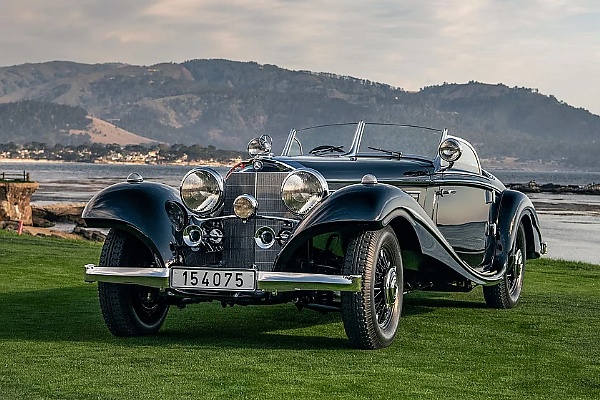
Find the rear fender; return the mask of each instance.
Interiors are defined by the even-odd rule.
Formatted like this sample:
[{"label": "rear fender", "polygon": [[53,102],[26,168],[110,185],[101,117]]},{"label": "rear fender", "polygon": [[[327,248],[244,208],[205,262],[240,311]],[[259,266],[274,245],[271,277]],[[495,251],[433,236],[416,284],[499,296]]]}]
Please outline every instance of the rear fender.
[{"label": "rear fender", "polygon": [[154,253],[163,268],[171,263],[175,255],[171,249],[172,245],[177,242],[176,237],[177,233],[167,214],[165,206],[167,201],[180,203],[177,190],[165,185],[151,182],[133,183],[126,182],[113,185],[96,194],[88,203],[83,211],[82,216],[89,227],[120,229],[131,233],[137,237]]},{"label": "rear fender", "polygon": [[539,258],[541,253],[541,245],[542,241],[538,218],[531,200],[524,194],[520,192],[506,189],[502,194],[497,221],[499,236],[496,245],[496,256],[494,260],[494,269],[502,272],[506,269],[511,245],[514,241],[516,236],[519,223],[523,223],[526,235],[527,259]]}]

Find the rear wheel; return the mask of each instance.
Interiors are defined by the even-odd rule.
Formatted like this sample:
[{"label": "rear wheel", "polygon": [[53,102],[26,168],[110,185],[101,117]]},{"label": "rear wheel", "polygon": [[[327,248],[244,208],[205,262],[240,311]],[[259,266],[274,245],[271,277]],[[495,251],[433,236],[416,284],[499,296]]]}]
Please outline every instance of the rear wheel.
[{"label": "rear wheel", "polygon": [[499,284],[492,286],[483,286],[483,292],[486,303],[489,307],[503,309],[515,308],[519,302],[522,290],[525,272],[526,256],[526,247],[524,226],[521,222],[517,229],[517,233],[509,254],[509,259],[507,269],[503,278]]},{"label": "rear wheel", "polygon": [[[138,336],[156,333],[162,325],[170,307],[160,298],[159,289],[135,285],[99,282],[98,289],[100,305],[103,317],[110,332],[116,336]],[[154,261],[151,252],[136,238],[132,235],[112,228],[106,239],[100,257],[100,266],[151,266]]]},{"label": "rear wheel", "polygon": [[352,345],[362,349],[376,349],[388,346],[393,342],[398,328],[403,298],[403,270],[399,244],[393,230],[389,226],[378,231],[361,233],[350,242],[345,259],[344,274],[362,275],[362,286],[361,291],[356,293],[342,292],[342,317],[346,333]]}]

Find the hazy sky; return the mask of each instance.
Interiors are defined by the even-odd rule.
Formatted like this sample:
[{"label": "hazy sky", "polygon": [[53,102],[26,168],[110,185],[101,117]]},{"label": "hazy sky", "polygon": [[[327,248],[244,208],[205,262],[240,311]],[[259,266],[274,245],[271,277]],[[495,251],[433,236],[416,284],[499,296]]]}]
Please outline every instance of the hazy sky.
[{"label": "hazy sky", "polygon": [[383,82],[409,90],[418,90],[424,86],[449,82],[463,83],[472,80],[533,88],[573,105],[600,115],[600,0],[409,0],[383,1],[329,0],[0,0],[0,66],[56,60],[65,60],[88,63],[119,62],[142,65],[202,58],[221,58],[277,65],[289,69],[328,72]]}]

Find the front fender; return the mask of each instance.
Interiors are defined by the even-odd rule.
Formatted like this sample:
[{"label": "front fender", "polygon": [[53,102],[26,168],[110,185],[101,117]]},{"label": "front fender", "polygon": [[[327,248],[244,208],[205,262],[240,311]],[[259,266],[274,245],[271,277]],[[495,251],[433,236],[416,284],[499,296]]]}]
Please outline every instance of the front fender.
[{"label": "front fender", "polygon": [[[399,188],[385,184],[356,184],[342,188],[326,199],[308,216],[297,226],[292,237],[280,253],[276,261],[276,269],[282,269],[291,259],[295,251],[313,237],[323,233],[335,231],[356,232],[379,230],[397,218],[404,218],[412,227],[418,239],[421,252],[440,261],[475,283],[483,284],[496,282],[500,276],[479,273],[462,261],[437,228],[435,224],[418,203],[409,195]],[[400,234],[398,238],[402,247],[402,238]]]},{"label": "front fender", "polygon": [[508,189],[503,192],[501,197],[497,223],[499,235],[496,247],[496,256],[494,260],[494,269],[501,271],[506,270],[511,245],[514,241],[516,236],[519,223],[523,222],[526,233],[527,258],[538,258],[541,253],[541,246],[542,240],[538,217],[531,200],[524,194],[520,192]]},{"label": "front fender", "polygon": [[96,194],[88,203],[83,211],[82,216],[89,227],[122,229],[131,233],[137,237],[152,250],[163,267],[169,264],[175,254],[171,249],[171,243],[175,243],[175,230],[166,212],[165,205],[167,201],[180,202],[177,190],[166,185],[151,182],[133,183],[125,182],[113,185]]}]

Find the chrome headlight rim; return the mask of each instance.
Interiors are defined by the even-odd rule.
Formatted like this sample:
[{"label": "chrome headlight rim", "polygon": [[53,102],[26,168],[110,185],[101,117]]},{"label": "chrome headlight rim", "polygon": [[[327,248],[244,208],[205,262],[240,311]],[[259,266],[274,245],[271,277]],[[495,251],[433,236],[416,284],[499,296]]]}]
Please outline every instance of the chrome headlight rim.
[{"label": "chrome headlight rim", "polygon": [[442,142],[439,147],[438,151],[440,158],[449,163],[453,163],[457,161],[461,156],[463,151],[461,143],[456,139],[452,137],[449,137]]},{"label": "chrome headlight rim", "polygon": [[[281,199],[288,210],[295,215],[300,216],[305,216],[317,205],[322,202],[322,200],[328,196],[329,190],[327,182],[323,175],[316,170],[309,168],[299,168],[289,173],[284,179],[281,186],[280,193]],[[286,202],[286,197],[284,192],[289,179],[300,174],[307,174],[316,179],[321,188],[321,192],[317,199],[305,209],[296,209]]]},{"label": "chrome headlight rim", "polygon": [[[222,206],[224,199],[224,178],[215,170],[208,167],[197,167],[188,171],[182,180],[179,190],[181,199],[183,204],[190,212],[200,216],[206,216],[211,214],[218,210]],[[217,192],[216,197],[211,201],[202,209],[198,209],[199,206],[194,207],[186,201],[185,188],[186,181],[193,175],[199,176],[197,174],[203,174],[215,184],[215,188]]]}]

